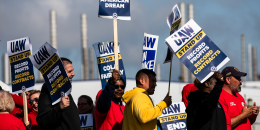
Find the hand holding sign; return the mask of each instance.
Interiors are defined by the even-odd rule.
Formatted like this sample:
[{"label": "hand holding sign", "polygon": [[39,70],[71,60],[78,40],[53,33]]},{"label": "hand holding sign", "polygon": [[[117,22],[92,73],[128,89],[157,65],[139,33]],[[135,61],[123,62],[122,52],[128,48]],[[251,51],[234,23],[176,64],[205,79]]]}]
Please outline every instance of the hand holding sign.
[{"label": "hand holding sign", "polygon": [[114,84],[120,80],[120,74],[118,70],[114,70],[112,74],[112,83]]},{"label": "hand holding sign", "polygon": [[218,71],[217,71],[215,72],[214,73],[214,78],[218,81],[224,81],[222,74]]},{"label": "hand holding sign", "polygon": [[68,96],[64,96],[63,98],[62,96],[60,103],[60,107],[62,110],[69,106],[70,106],[70,101]]},{"label": "hand holding sign", "polygon": [[169,91],[163,101],[167,104],[167,108],[168,107],[172,104],[172,99],[170,95],[169,97]]}]

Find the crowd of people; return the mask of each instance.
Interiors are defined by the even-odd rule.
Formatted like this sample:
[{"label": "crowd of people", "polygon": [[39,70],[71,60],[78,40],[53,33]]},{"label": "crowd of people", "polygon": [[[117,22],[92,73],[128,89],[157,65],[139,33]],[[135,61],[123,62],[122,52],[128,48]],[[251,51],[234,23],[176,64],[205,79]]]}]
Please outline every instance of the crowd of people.
[{"label": "crowd of people", "polygon": [[[120,75],[118,70],[113,71],[112,76],[108,81],[105,88],[100,90],[97,94],[95,102],[88,95],[81,95],[76,105],[71,94],[67,96],[62,97],[60,102],[53,106],[46,84],[43,84],[41,91],[35,90],[26,92],[29,124],[24,124],[23,113],[23,99],[22,97],[0,89],[0,130],[81,130],[79,114],[93,114],[93,125],[92,129],[97,130],[159,130],[161,129],[157,122],[157,118],[161,115],[163,110],[172,104],[172,99],[168,92],[162,100],[155,106],[150,96],[154,94],[157,80],[155,72],[147,69],[142,69],[137,72],[135,79],[136,81],[136,87],[126,92],[124,91],[126,86],[124,79]],[[220,72],[216,72],[204,82],[202,83],[197,79],[194,80],[194,84],[188,84],[183,88],[182,95],[182,100],[186,106],[187,120],[187,130],[250,130],[252,125],[255,121],[259,112],[259,108],[255,102],[253,106],[247,106],[245,100],[240,94],[242,82],[241,77],[247,74],[239,71],[236,67],[226,67]],[[66,58],[61,58],[64,67],[71,82],[74,75],[72,62]]]}]

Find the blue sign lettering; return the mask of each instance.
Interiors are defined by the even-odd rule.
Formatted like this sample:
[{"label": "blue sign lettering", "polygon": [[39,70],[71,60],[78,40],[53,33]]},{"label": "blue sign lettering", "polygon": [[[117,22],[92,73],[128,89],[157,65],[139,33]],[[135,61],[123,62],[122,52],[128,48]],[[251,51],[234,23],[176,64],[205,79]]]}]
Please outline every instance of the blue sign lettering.
[{"label": "blue sign lettering", "polygon": [[25,50],[25,45],[26,39],[22,40],[20,40],[15,42],[11,42],[11,52],[13,53],[18,51],[22,51]]},{"label": "blue sign lettering", "polygon": [[81,116],[80,121],[81,126],[84,125],[85,127],[87,120],[87,116]]},{"label": "blue sign lettering", "polygon": [[148,37],[147,38],[145,35],[144,40],[143,46],[145,47],[152,48],[154,47],[154,44],[156,40],[156,38]]},{"label": "blue sign lettering", "polygon": [[110,42],[111,43],[100,45],[101,44],[98,45],[100,54],[107,54],[114,53],[114,44]]},{"label": "blue sign lettering", "polygon": [[37,53],[33,56],[37,64],[40,64],[50,56],[50,55],[47,50],[45,46],[40,50],[37,52],[39,53]]},{"label": "blue sign lettering", "polygon": [[175,38],[174,42],[179,46],[184,42],[189,39],[189,38],[193,36],[192,34],[194,33],[194,30],[188,25],[184,27],[185,28],[181,30],[177,33],[178,35],[175,34],[173,37],[175,37]]}]

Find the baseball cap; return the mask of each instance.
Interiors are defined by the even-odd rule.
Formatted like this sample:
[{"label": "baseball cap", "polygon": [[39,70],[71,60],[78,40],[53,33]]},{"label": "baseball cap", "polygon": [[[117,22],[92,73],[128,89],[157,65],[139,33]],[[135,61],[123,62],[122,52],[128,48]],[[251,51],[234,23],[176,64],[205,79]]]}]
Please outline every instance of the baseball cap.
[{"label": "baseball cap", "polygon": [[248,73],[241,72],[235,67],[231,66],[227,66],[229,67],[224,68],[221,73],[222,74],[224,78],[229,76],[233,76],[237,77],[246,76],[247,74]]}]

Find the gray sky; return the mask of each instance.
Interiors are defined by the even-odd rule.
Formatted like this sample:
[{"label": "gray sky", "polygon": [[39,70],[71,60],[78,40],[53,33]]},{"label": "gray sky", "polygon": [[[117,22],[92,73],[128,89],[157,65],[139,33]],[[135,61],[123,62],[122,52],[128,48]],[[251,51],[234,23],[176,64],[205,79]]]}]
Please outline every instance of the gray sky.
[{"label": "gray sky", "polygon": [[[260,11],[258,11],[258,6],[260,2],[256,0],[196,0],[165,0],[161,1],[155,0],[131,0],[131,21],[118,21],[118,39],[121,43],[120,48],[123,60],[127,78],[133,78],[141,66],[142,46],[144,32],[155,35],[159,35],[159,42],[156,63],[161,63],[161,78],[168,81],[169,69],[170,64],[162,64],[166,55],[167,46],[164,42],[169,35],[169,29],[166,22],[166,18],[173,6],[182,2],[186,2],[186,10],[189,3],[194,5],[194,19],[197,23],[219,48],[231,59],[227,65],[235,66],[241,70],[241,43],[240,38],[241,34],[245,34],[246,44],[250,43],[258,48],[258,52],[260,46],[259,41],[260,31]],[[62,57],[66,57],[72,60],[76,74],[75,79],[81,79],[81,67],[82,59],[81,55],[80,16],[83,12],[87,14],[88,30],[88,47],[91,48],[93,43],[107,41],[113,41],[113,23],[111,19],[98,18],[98,0],[25,0],[21,1],[9,0],[2,0],[0,3],[0,52],[1,56],[7,52],[6,46],[7,41],[24,37],[29,36],[33,47],[33,54],[42,45],[46,42],[50,42],[49,11],[52,9],[56,10],[57,18],[58,51]],[[172,75],[172,80],[177,82],[180,75],[180,61],[174,55]],[[97,65],[95,60],[95,77],[97,77]],[[35,75],[37,79],[38,70]],[[185,16],[188,16],[188,9]],[[259,54],[257,59],[260,60]],[[1,74],[0,79],[3,79]],[[259,69],[260,64],[257,65]]]}]

